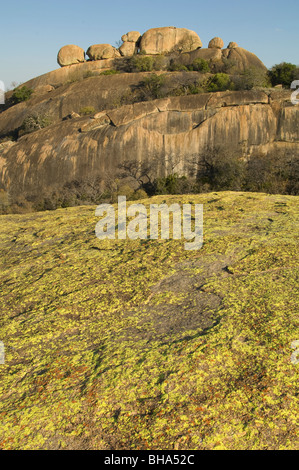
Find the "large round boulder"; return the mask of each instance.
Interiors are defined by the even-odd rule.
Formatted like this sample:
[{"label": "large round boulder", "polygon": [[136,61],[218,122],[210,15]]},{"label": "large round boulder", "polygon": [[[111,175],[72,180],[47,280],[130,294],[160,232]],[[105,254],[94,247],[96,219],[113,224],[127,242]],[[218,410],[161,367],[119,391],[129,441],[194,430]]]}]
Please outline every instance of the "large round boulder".
[{"label": "large round boulder", "polygon": [[208,48],[212,48],[221,49],[224,47],[224,41],[220,38],[218,37],[214,37],[209,43]]},{"label": "large round boulder", "polygon": [[229,49],[237,48],[238,46],[239,45],[235,42],[230,42],[227,47]]},{"label": "large round boulder", "polygon": [[84,62],[85,60],[85,51],[81,48],[79,46],[73,45],[66,45],[59,50],[57,58],[57,61],[60,66],[67,66],[75,64]]},{"label": "large round boulder", "polygon": [[148,54],[159,54],[173,52],[179,52],[183,53],[192,51],[202,47],[202,43],[198,35],[193,31],[184,28],[168,27],[163,27],[159,28],[154,28],[147,31],[142,37],[140,43],[140,52]]},{"label": "large round boulder", "polygon": [[125,42],[120,46],[119,50],[121,55],[125,57],[130,57],[134,55],[137,51],[137,47],[135,42]]},{"label": "large round boulder", "polygon": [[242,72],[249,69],[253,69],[262,71],[266,73],[267,69],[260,59],[254,54],[242,48],[238,47],[233,47],[225,49],[221,51],[223,59],[225,59],[226,65],[231,65],[231,71]]},{"label": "large round boulder", "polygon": [[109,44],[97,44],[89,47],[87,51],[87,54],[90,59],[90,60],[94,60],[111,59],[119,56],[118,52],[114,47]]},{"label": "large round boulder", "polygon": [[137,43],[140,39],[141,38],[141,34],[137,31],[131,31],[121,37],[123,38],[121,38],[123,42],[133,42]]}]

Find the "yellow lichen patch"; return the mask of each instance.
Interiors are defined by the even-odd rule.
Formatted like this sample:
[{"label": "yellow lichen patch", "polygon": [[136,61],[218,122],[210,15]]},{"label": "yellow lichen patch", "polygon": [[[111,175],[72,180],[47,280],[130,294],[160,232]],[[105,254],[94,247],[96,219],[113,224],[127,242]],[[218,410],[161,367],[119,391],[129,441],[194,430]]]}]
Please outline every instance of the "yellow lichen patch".
[{"label": "yellow lichen patch", "polygon": [[298,197],[247,193],[220,192],[193,196],[159,196],[142,201],[148,208],[150,203],[202,203],[204,207],[204,245],[199,251],[184,251],[184,240],[98,240],[95,235],[95,207],[87,206],[33,214],[1,216],[1,286],[0,339],[5,345],[5,364],[0,366],[0,448],[6,449],[298,449],[298,365],[291,363],[292,342],[299,339],[298,320]]}]

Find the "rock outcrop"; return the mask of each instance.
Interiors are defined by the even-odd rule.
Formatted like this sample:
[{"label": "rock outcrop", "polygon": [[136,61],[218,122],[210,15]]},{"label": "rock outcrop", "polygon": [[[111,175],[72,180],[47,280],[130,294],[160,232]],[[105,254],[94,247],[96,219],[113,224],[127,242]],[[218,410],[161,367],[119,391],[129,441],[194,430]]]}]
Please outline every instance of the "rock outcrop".
[{"label": "rock outcrop", "polygon": [[121,37],[123,38],[121,38],[123,42],[130,42],[139,43],[139,42],[141,38],[141,34],[137,31],[131,31]]},{"label": "rock outcrop", "polygon": [[[223,40],[217,37],[211,40],[208,48],[201,48],[202,44],[197,34],[187,29],[170,27],[150,29],[142,37],[138,31],[130,31],[122,37],[123,43],[119,50],[108,44],[91,45],[87,51],[90,61],[85,61],[85,51],[76,45],[65,46],[59,51],[58,61],[62,68],[31,80],[22,85],[35,89],[30,100],[0,110],[0,189],[9,190],[11,194],[29,194],[69,182],[75,179],[98,175],[104,178],[108,171],[114,174],[123,160],[151,161],[158,158],[162,162],[156,176],[164,176],[165,167],[163,163],[169,156],[182,159],[177,171],[186,175],[188,161],[207,147],[227,146],[248,159],[255,151],[266,155],[276,149],[290,149],[299,154],[299,107],[290,104],[290,92],[281,90],[205,93],[194,95],[168,97],[151,101],[140,101],[145,98],[140,93],[144,82],[149,73],[116,73],[124,70],[129,58],[139,51],[147,55],[165,54],[161,68],[157,73],[165,75],[163,96],[167,96],[195,84],[202,75],[195,71],[183,72],[169,72],[173,60],[176,65],[190,66],[198,57],[209,62],[211,72],[229,69],[229,73],[238,73],[253,67],[265,73],[266,67],[256,56],[232,42],[223,50]],[[31,116],[46,117],[46,127],[24,136],[24,124]],[[82,116],[87,108],[93,111],[93,117]],[[103,71],[117,68],[109,74],[102,75]],[[4,142],[12,138],[18,141]],[[127,102],[136,103],[123,105]]]},{"label": "rock outcrop", "polygon": [[[212,67],[215,65],[221,67],[224,63],[231,66],[230,70],[234,72],[241,72],[251,67],[256,68],[262,71],[266,71],[267,69],[260,59],[254,54],[240,47],[237,47],[236,43],[231,43],[235,45],[226,49],[206,48],[201,48],[190,52],[171,54],[165,58],[165,65],[169,64],[173,56],[178,64],[187,65],[191,64],[196,58],[202,58],[210,62]],[[81,80],[88,75],[98,75],[103,71],[117,67],[117,63],[121,64],[121,61],[125,61],[127,57],[118,57],[110,59],[105,59],[74,64],[75,65],[65,66],[30,80],[23,84],[32,89],[40,86],[49,85],[57,87],[69,81]],[[128,42],[123,44],[129,44]]]},{"label": "rock outcrop", "polygon": [[134,42],[125,42],[120,46],[119,50],[120,54],[125,57],[129,57],[132,56],[137,53],[137,44]]},{"label": "rock outcrop", "polygon": [[221,54],[222,52],[222,57],[226,62],[229,61],[231,65],[230,71],[234,71],[241,72],[251,68],[258,69],[264,71],[268,70],[267,69],[260,59],[254,54],[240,47],[232,47],[227,49],[222,49]]},{"label": "rock outcrop", "polygon": [[109,44],[96,44],[98,45],[93,45],[89,47],[86,53],[90,59],[91,60],[93,60],[112,59],[116,57],[120,57],[120,53],[114,47]]},{"label": "rock outcrop", "polygon": [[267,68],[256,55],[240,47],[235,47],[224,49],[214,48],[206,48],[198,49],[189,53],[181,54],[176,58],[176,62],[185,65],[191,64],[195,59],[200,58],[210,62],[211,70],[214,67],[221,68],[225,64],[229,69],[230,73],[235,72],[242,72],[250,68],[254,68],[266,72]]},{"label": "rock outcrop", "polygon": [[224,47],[224,42],[221,38],[217,37],[214,37],[209,43],[208,48],[212,48],[221,49]]},{"label": "rock outcrop", "polygon": [[[224,43],[222,39],[218,37],[213,38],[209,43],[207,49],[202,49],[202,43],[196,32],[184,28],[168,27],[163,27],[159,28],[152,28],[141,35],[139,31],[130,31],[122,36],[123,44],[117,49],[109,44],[99,44],[90,46],[87,51],[89,59],[87,66],[83,68],[77,69],[78,75],[91,71],[103,69],[103,70],[117,67],[115,59],[125,60],[128,58],[140,53],[143,55],[157,55],[162,54],[166,56],[164,61],[165,69],[172,59],[173,54],[177,55],[175,61],[179,64],[185,65],[190,65],[194,59],[201,58],[210,62],[211,70],[221,68],[221,62],[235,72],[241,72],[251,67],[267,70],[264,64],[253,54],[239,47],[236,42],[229,42],[227,49],[223,49]],[[77,46],[65,46],[59,51],[58,58],[58,63],[63,67],[72,66],[72,70],[61,75],[61,78],[68,75],[72,75],[75,71],[75,66],[79,63],[85,61],[85,55],[83,50]],[[44,85],[57,85],[57,83],[44,81],[37,86]],[[51,78],[56,79],[60,74],[54,71]],[[97,62],[96,66],[88,64],[91,62]],[[73,80],[73,76],[69,79]]]},{"label": "rock outcrop", "polygon": [[142,37],[140,43],[140,52],[148,54],[159,54],[173,52],[180,52],[182,53],[191,51],[202,47],[202,43],[198,35],[193,31],[184,28],[166,27],[154,28],[147,31]]},{"label": "rock outcrop", "polygon": [[79,46],[73,45],[66,45],[60,49],[58,53],[57,60],[58,64],[62,67],[71,65],[81,63],[85,61],[85,51],[81,48]]},{"label": "rock outcrop", "polygon": [[[288,92],[280,91],[236,92],[208,93],[203,94],[168,98],[128,105],[112,110],[105,110],[95,118],[83,117],[60,121],[46,128],[22,137],[15,143],[3,148],[0,154],[0,180],[2,188],[15,192],[29,194],[77,179],[97,175],[105,177],[107,172],[114,173],[122,161],[135,158],[141,161],[147,161],[159,157],[161,161],[160,172],[164,171],[162,161],[169,156],[178,157],[185,156],[177,170],[182,173],[187,172],[187,163],[192,156],[200,154],[206,146],[227,146],[232,150],[248,157],[257,152],[265,155],[277,149],[289,149],[299,154],[299,107],[291,105]],[[120,77],[101,77],[111,79]]]}]

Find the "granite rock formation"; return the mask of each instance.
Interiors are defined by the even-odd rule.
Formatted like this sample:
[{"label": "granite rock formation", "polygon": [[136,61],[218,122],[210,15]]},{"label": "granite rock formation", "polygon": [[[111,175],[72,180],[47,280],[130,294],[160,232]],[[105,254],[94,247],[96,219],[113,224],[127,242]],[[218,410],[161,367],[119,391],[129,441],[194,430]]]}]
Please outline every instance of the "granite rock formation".
[{"label": "granite rock formation", "polygon": [[[163,160],[170,156],[177,158],[184,156],[178,169],[181,173],[186,173],[188,158],[200,154],[207,145],[214,147],[226,145],[233,151],[239,151],[245,158],[257,152],[265,155],[278,149],[291,149],[299,153],[299,108],[290,104],[288,91],[273,91],[261,91],[209,93],[161,99],[124,106],[115,109],[104,109],[94,117],[80,117],[57,122],[48,127],[24,136],[17,141],[0,149],[0,182],[3,189],[26,194],[65,183],[72,180],[96,175],[103,176],[109,172],[115,173],[120,163],[126,160],[135,158],[141,161],[150,161],[158,158],[161,162],[161,173]],[[58,98],[55,105],[53,94],[52,102],[53,112],[58,112],[66,96]],[[109,78],[119,80],[124,77],[99,77],[91,80],[98,80],[98,90],[102,80]],[[0,114],[0,124],[5,122],[5,115],[12,112],[13,108]],[[65,107],[65,112],[71,108],[74,89],[69,94],[69,108]],[[19,113],[23,110],[24,103],[20,103]],[[75,99],[84,100],[84,93]],[[35,109],[43,104],[35,102]],[[90,89],[96,89],[95,81]]]},{"label": "granite rock formation", "polygon": [[58,64],[62,67],[71,65],[84,62],[85,60],[85,53],[83,49],[78,46],[74,45],[66,45],[60,49],[58,53],[57,60]]},{"label": "granite rock formation", "polygon": [[160,54],[174,52],[179,52],[183,53],[192,51],[202,47],[202,43],[198,35],[193,31],[184,28],[166,27],[154,28],[147,31],[142,37],[140,43],[140,48],[141,52],[149,54]]},{"label": "granite rock formation", "polygon": [[93,45],[89,47],[86,53],[90,59],[91,60],[112,59],[116,57],[120,57],[120,53],[113,47],[109,44],[96,44],[98,45]]},{"label": "granite rock formation", "polygon": [[217,37],[214,37],[209,43],[208,47],[211,48],[222,49],[224,46],[224,42],[221,38]]}]

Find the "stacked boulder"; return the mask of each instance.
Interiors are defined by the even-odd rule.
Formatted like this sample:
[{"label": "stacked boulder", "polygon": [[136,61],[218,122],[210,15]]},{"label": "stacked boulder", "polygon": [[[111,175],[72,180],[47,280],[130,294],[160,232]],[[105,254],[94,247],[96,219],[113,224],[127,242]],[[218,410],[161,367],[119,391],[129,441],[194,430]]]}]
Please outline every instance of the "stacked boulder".
[{"label": "stacked boulder", "polygon": [[198,49],[202,47],[202,43],[198,35],[193,31],[184,28],[168,27],[162,27],[160,28],[154,28],[147,31],[142,37],[140,43],[140,51],[143,53],[152,55],[175,52],[186,53]]},{"label": "stacked boulder", "polygon": [[[98,64],[100,68],[113,66],[113,59],[131,57],[139,53],[149,55],[158,55],[163,54],[170,55],[175,54],[177,63],[185,66],[191,64],[197,59],[203,59],[209,62],[212,66],[217,65],[221,66],[224,60],[229,60],[234,67],[241,72],[251,67],[259,68],[264,71],[266,69],[263,63],[253,54],[239,47],[236,42],[230,42],[225,50],[223,40],[219,37],[215,37],[209,41],[208,48],[202,48],[202,43],[197,33],[189,29],[172,27],[151,28],[142,35],[137,31],[130,31],[122,36],[123,44],[117,49],[109,44],[96,44],[89,47],[86,53],[90,61],[110,60],[111,63]],[[60,49],[57,59],[60,66],[62,67],[85,62],[85,51],[78,46],[72,45],[67,45]]]},{"label": "stacked boulder", "polygon": [[85,51],[81,48],[79,46],[73,45],[66,45],[60,49],[58,53],[57,60],[58,64],[62,67],[71,65],[84,62],[85,60]]},{"label": "stacked boulder", "polygon": [[138,31],[132,31],[122,36],[122,38],[123,44],[120,46],[119,51],[121,55],[125,57],[129,57],[135,55],[138,51],[141,35]]},{"label": "stacked boulder", "polygon": [[224,42],[221,38],[217,37],[214,37],[209,43],[208,48],[215,49],[222,49],[224,46]]},{"label": "stacked boulder", "polygon": [[109,44],[96,44],[98,45],[93,45],[88,48],[87,53],[89,59],[93,61],[107,59],[112,59],[118,57],[120,57],[120,54],[118,50]]}]

